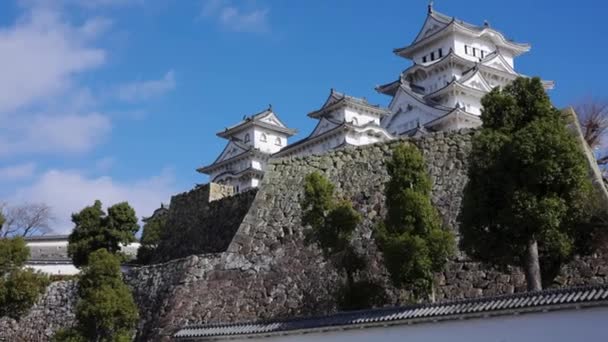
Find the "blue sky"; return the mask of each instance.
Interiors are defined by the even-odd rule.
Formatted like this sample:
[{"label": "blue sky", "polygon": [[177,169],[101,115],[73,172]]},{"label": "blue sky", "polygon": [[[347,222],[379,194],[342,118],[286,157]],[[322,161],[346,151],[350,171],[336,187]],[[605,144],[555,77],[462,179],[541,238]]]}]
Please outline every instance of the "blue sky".
[{"label": "blue sky", "polygon": [[[417,33],[426,16],[427,0],[324,1],[234,0],[25,0],[0,2],[0,184],[0,200],[7,203],[44,202],[54,207],[57,232],[66,232],[70,227],[68,215],[99,198],[108,205],[126,199],[136,207],[138,216],[147,216],[160,202],[207,180],[194,169],[213,160],[225,143],[214,133],[271,104],[283,121],[300,132],[294,140],[307,135],[315,123],[305,115],[321,105],[332,87],[386,106],[390,98],[374,93],[374,86],[394,80],[410,62],[394,55],[391,49],[409,44]],[[532,51],[516,60],[517,71],[557,81],[551,95],[556,106],[566,106],[589,96],[606,97],[608,25],[603,23],[608,6],[604,1],[513,0],[506,2],[471,0],[435,0],[436,10],[476,24],[485,20],[514,40],[532,44]]]}]

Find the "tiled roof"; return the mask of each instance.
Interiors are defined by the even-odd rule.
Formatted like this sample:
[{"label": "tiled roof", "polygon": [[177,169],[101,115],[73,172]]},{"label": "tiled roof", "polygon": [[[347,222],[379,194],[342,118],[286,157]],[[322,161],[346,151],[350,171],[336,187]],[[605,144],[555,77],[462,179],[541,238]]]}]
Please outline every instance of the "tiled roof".
[{"label": "tiled roof", "polygon": [[468,318],[518,314],[578,308],[589,306],[608,306],[608,285],[592,286],[549,290],[475,299],[454,301],[432,304],[417,305],[402,307],[346,312],[320,317],[302,318],[280,321],[192,326],[182,328],[173,336],[177,339],[210,338],[228,338],[236,336],[262,336],[276,334],[301,333],[314,329],[334,330],[358,328],[377,325],[398,324],[411,324],[421,322],[430,322]]},{"label": "tiled roof", "polygon": [[[242,120],[236,124],[226,128],[223,130],[217,133],[218,136],[226,138],[232,134],[251,124],[253,124],[273,130],[278,131],[284,133],[289,136],[296,134],[296,130],[288,128],[286,126],[278,117],[274,112],[271,105],[268,108],[258,113],[248,116],[244,116]],[[276,119],[280,124],[280,125],[272,124],[260,120],[269,115],[274,115]],[[286,127],[279,126],[281,125],[282,125]]]},{"label": "tiled roof", "polygon": [[377,113],[381,113],[381,115],[389,115],[389,110],[378,105],[372,104],[368,102],[365,98],[360,98],[348,95],[337,91],[332,88],[330,91],[330,94],[325,102],[321,108],[309,113],[308,116],[314,118],[319,118],[325,114],[329,110],[331,111],[339,105],[343,104],[347,105],[348,104],[353,105],[360,106],[367,109]]},{"label": "tiled roof", "polygon": [[41,235],[39,236],[29,236],[23,239],[27,242],[34,241],[67,241],[69,237],[69,235]]}]

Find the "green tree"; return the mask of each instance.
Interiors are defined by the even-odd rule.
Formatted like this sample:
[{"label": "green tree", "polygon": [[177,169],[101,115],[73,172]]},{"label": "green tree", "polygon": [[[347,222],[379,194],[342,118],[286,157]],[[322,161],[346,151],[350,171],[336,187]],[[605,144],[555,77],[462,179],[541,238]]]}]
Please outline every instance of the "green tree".
[{"label": "green tree", "polygon": [[102,248],[90,254],[88,258],[89,262],[83,269],[82,276],[79,283],[79,293],[80,299],[76,308],[76,324],[73,328],[58,332],[54,337],[54,341],[98,341],[102,342],[119,341],[131,341],[138,318],[138,312],[131,293],[129,289],[122,279],[120,268],[120,257],[114,255]]},{"label": "green tree", "polygon": [[26,245],[24,240],[20,238],[0,238],[0,316],[9,316],[14,318],[18,318],[23,314],[35,303],[39,296],[45,289],[49,282],[47,277],[39,272],[36,272],[30,269],[22,269],[29,255],[29,250]]},{"label": "green tree", "polygon": [[584,246],[591,233],[580,224],[586,218],[585,201],[589,200],[591,186],[587,176],[587,167],[585,159],[575,139],[567,130],[565,121],[559,111],[553,107],[539,79],[519,78],[503,89],[496,88],[482,99],[483,110],[481,116],[483,124],[480,134],[475,137],[469,163],[469,182],[466,188],[461,219],[461,246],[473,258],[501,267],[512,265],[520,266],[524,269],[529,291],[542,289],[541,265],[559,265],[573,255],[579,246]]},{"label": "green tree", "polygon": [[76,267],[80,267],[86,265],[88,256],[91,252],[103,248],[114,254],[119,253],[121,244],[125,245],[135,241],[135,234],[139,229],[134,209],[126,202],[119,203],[109,207],[107,216],[102,209],[102,204],[98,199],[93,206],[86,207],[78,213],[72,214],[72,220],[76,226],[69,237],[68,254],[72,259]]},{"label": "green tree", "polygon": [[386,164],[390,179],[385,189],[387,214],[384,221],[376,228],[375,237],[379,248],[383,253],[385,264],[391,276],[391,280],[396,287],[410,290],[415,299],[432,295],[434,284],[434,272],[440,272],[454,252],[455,243],[453,234],[448,230],[443,228],[439,214],[431,201],[431,194],[432,184],[428,175],[425,161],[421,153],[415,146],[408,144],[400,144],[394,149],[392,159]]},{"label": "green tree", "polygon": [[359,272],[366,268],[366,260],[356,251],[351,242],[354,231],[363,218],[353,207],[351,202],[343,199],[339,200],[334,198],[334,185],[326,178],[318,172],[310,173],[305,179],[304,190],[304,196],[301,202],[301,206],[303,210],[302,223],[311,227],[307,237],[308,242],[317,242],[327,259],[331,259],[336,267],[346,274],[346,282],[337,293],[338,306],[342,309],[347,310],[364,308],[384,302],[383,289],[372,281],[357,277]]},{"label": "green tree", "polygon": [[152,218],[146,221],[144,225],[140,241],[141,244],[137,252],[137,261],[140,263],[147,264],[152,262],[153,256],[160,241],[166,222],[166,214],[161,216]]}]

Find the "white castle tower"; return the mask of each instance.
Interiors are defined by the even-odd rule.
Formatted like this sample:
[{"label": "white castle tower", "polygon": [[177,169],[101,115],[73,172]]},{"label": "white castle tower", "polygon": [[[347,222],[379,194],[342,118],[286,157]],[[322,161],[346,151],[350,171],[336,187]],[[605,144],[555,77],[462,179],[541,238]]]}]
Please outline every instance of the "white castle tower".
[{"label": "white castle tower", "polygon": [[[482,26],[476,26],[436,12],[430,3],[428,9],[427,17],[420,31],[410,46],[393,50],[397,55],[413,61],[413,65],[402,72],[398,80],[376,87],[376,91],[393,97],[389,106],[391,114],[382,121],[382,125],[393,135],[410,135],[421,130],[449,130],[480,126],[481,98],[493,88],[505,85],[521,75],[515,71],[514,58],[530,50],[530,45],[511,41],[501,33],[491,28],[487,22]],[[545,86],[548,90],[553,87],[553,82],[545,82]]]},{"label": "white castle tower", "polygon": [[366,99],[353,97],[336,91],[333,88],[321,108],[308,114],[309,117],[319,121],[309,136],[288,146],[273,156],[277,157],[300,156],[324,153],[328,151],[346,146],[359,146],[392,139],[391,135],[381,126],[381,120],[389,114],[388,109],[368,103]]},{"label": "white castle tower", "polygon": [[273,111],[271,107],[261,112],[245,118],[240,122],[216,134],[229,142],[216,160],[212,164],[197,169],[197,171],[208,175],[210,182],[233,186],[236,192],[241,192],[257,186],[262,178],[268,161],[271,155],[277,152],[287,145],[287,139],[295,134],[295,130],[287,128]]}]

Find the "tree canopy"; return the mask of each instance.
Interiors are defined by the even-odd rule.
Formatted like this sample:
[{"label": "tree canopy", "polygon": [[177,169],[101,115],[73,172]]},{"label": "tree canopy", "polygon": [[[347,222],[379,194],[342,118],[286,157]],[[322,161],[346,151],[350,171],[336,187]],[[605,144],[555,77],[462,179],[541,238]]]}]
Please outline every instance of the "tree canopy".
[{"label": "tree canopy", "polygon": [[119,203],[109,207],[107,215],[102,209],[102,203],[98,200],[91,206],[86,207],[79,212],[72,215],[72,221],[76,225],[69,237],[68,254],[72,259],[76,267],[80,267],[87,264],[88,255],[94,251],[103,248],[112,253],[115,254],[120,252],[121,245],[127,245],[135,240],[135,234],[139,229],[134,209],[126,202]]},{"label": "tree canopy", "polygon": [[412,291],[414,299],[431,295],[433,288],[434,272],[440,272],[454,252],[454,236],[449,230],[443,228],[439,214],[431,202],[431,192],[432,184],[428,175],[425,161],[421,153],[415,146],[408,144],[400,144],[394,149],[392,159],[386,164],[390,179],[385,189],[387,214],[384,221],[376,229],[375,236],[379,247],[383,254],[385,263],[394,286]]},{"label": "tree canopy", "polygon": [[344,310],[361,309],[385,302],[384,289],[373,281],[366,278],[359,273],[367,267],[365,258],[354,248],[351,242],[355,229],[362,220],[361,216],[353,207],[351,202],[345,199],[338,199],[334,197],[335,187],[328,179],[318,172],[314,172],[306,176],[304,186],[304,195],[301,205],[303,210],[302,223],[311,227],[307,240],[318,243],[326,258],[331,259],[338,270],[346,274],[346,282],[336,293],[339,308]]},{"label": "tree canopy", "polygon": [[137,252],[137,262],[145,264],[149,263],[153,260],[153,255],[161,240],[162,233],[166,223],[166,214],[158,217],[152,217],[146,221],[143,227],[140,242],[141,244]]},{"label": "tree canopy", "polygon": [[89,263],[84,267],[79,284],[79,293],[80,299],[76,308],[76,324],[73,328],[58,332],[54,338],[55,341],[68,341],[72,342],[81,341],[131,341],[138,318],[138,311],[130,291],[126,284],[122,280],[119,257],[102,248],[91,253],[88,259]]},{"label": "tree canopy", "polygon": [[20,238],[0,238],[0,316],[9,316],[14,318],[18,318],[32,306],[48,284],[48,277],[40,273],[23,267],[29,255],[29,250],[26,245],[24,240]]},{"label": "tree canopy", "polygon": [[541,289],[540,265],[558,265],[571,256],[590,234],[580,224],[586,217],[585,202],[589,199],[591,186],[587,176],[587,167],[585,159],[575,139],[568,131],[561,113],[553,107],[539,78],[519,78],[503,89],[496,88],[482,99],[483,110],[481,116],[483,124],[481,131],[474,139],[469,162],[469,182],[466,188],[461,219],[461,246],[472,257],[499,266],[515,265],[524,267],[529,290]]}]

